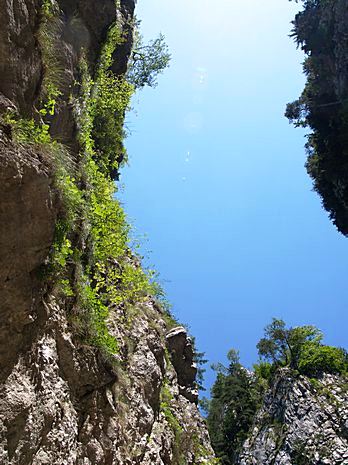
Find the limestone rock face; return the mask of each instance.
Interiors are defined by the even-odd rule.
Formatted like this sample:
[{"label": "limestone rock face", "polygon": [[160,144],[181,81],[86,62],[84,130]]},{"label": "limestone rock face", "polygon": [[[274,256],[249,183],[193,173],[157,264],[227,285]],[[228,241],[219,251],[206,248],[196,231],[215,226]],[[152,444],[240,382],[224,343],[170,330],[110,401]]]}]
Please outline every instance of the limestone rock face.
[{"label": "limestone rock face", "polygon": [[294,377],[290,371],[284,369],[279,375],[267,396],[263,406],[257,415],[254,426],[249,439],[244,444],[239,463],[243,465],[342,465],[348,463],[348,379],[325,374],[320,380],[310,380],[304,377]]},{"label": "limestone rock face", "polygon": [[52,179],[52,169],[47,155],[40,153],[36,150],[13,145],[4,130],[0,128],[0,287],[0,303],[1,313],[0,336],[0,382],[6,377],[12,366],[19,350],[23,350],[29,333],[38,316],[38,304],[41,298],[40,283],[38,276],[39,268],[43,263],[53,242],[56,215],[55,198]]},{"label": "limestone rock face", "polygon": [[[81,342],[68,299],[57,299],[51,285],[40,275],[54,241],[56,221],[62,207],[59,195],[55,187],[52,154],[46,152],[42,146],[14,142],[10,125],[0,118],[0,419],[0,465],[160,465],[196,465],[213,463],[213,454],[205,424],[198,411],[195,396],[188,396],[194,386],[195,371],[191,343],[185,331],[180,333],[180,352],[173,351],[172,338],[165,338],[169,330],[163,314],[151,297],[137,304],[126,315],[121,305],[110,308],[109,329],[117,341],[119,350],[112,360],[96,348]],[[134,0],[112,0],[58,0],[60,16],[49,32],[57,50],[62,91],[51,125],[51,134],[68,146],[72,164],[79,161],[76,120],[70,94],[79,74],[78,65],[82,52],[86,54],[91,69],[97,65],[97,57],[110,25],[116,21],[122,28],[124,41],[117,51],[113,71],[117,74],[124,74],[132,44],[132,21],[135,4]],[[15,108],[21,118],[40,118],[37,111],[44,67],[37,34],[41,18],[41,2],[34,0],[0,0],[0,116]],[[178,365],[176,355],[180,353],[186,360]]]},{"label": "limestone rock face", "polygon": [[[27,349],[19,354],[14,366],[0,388],[0,464],[69,465],[121,464],[164,465],[175,464],[179,454],[184,457],[187,464],[207,464],[213,456],[207,431],[195,404],[181,394],[177,374],[170,360],[166,359],[165,324],[156,308],[151,301],[138,307],[133,319],[128,325],[124,324],[122,313],[115,312],[110,323],[120,346],[119,363],[115,366],[102,359],[94,349],[76,344],[70,331],[65,312],[53,301],[43,302],[43,311],[31,328],[32,338]],[[161,408],[161,393],[164,383],[170,394],[165,409]],[[181,431],[174,430],[168,410],[175,416]]]},{"label": "limestone rock face", "polygon": [[37,41],[35,35],[38,25],[38,16],[39,0],[1,0],[0,17],[0,96],[3,94],[16,105],[21,113],[29,115],[38,95],[42,71],[42,66],[40,58],[40,52],[37,46]]}]

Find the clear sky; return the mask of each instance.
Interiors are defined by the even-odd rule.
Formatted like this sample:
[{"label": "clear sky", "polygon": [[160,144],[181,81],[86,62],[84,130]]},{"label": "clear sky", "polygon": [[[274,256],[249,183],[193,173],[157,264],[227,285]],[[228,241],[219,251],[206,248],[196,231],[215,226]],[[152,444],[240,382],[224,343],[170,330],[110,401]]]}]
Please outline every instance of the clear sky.
[{"label": "clear sky", "polygon": [[[290,22],[299,8],[298,4],[281,0],[139,0],[137,12],[145,38],[152,38],[163,32],[172,53],[171,67],[160,77],[158,88],[141,91],[134,101],[135,112],[127,116],[127,124],[132,133],[127,142],[131,166],[124,169],[121,180],[125,187],[119,195],[139,235],[148,234],[144,249],[149,251],[147,262],[159,271],[176,316],[188,325],[196,337],[199,350],[205,351],[210,363],[226,360],[226,352],[233,347],[239,349],[242,361],[248,366],[257,361],[256,343],[273,316],[284,318],[290,325],[314,324],[325,332],[327,344],[347,346],[348,240],[337,232],[321,206],[320,198],[311,190],[311,182],[305,171],[304,132],[292,127],[283,116],[286,103],[297,98],[304,84],[301,68],[302,55],[288,35],[291,28]],[[209,388],[215,375],[208,371],[206,378]]]}]

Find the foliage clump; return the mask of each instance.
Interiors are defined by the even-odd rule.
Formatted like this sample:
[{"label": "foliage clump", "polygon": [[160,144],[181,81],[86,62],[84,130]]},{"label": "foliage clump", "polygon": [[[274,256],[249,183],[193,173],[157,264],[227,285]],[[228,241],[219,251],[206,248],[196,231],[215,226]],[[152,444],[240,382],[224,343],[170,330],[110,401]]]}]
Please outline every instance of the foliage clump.
[{"label": "foliage clump", "polygon": [[102,173],[108,176],[112,179],[116,178],[120,166],[126,159],[126,153],[123,142],[125,136],[124,125],[124,120],[125,114],[130,108],[130,101],[134,91],[134,86],[125,79],[124,76],[117,76],[112,72],[111,68],[113,61],[113,55],[117,46],[122,44],[123,40],[122,33],[118,25],[116,24],[109,29],[107,37],[102,49],[100,57],[99,64],[89,97],[88,108],[92,122],[91,132],[91,136],[94,146],[94,157]]},{"label": "foliage clump", "polygon": [[348,370],[348,360],[347,353],[344,349],[323,345],[323,335],[321,331],[313,326],[309,325],[287,328],[285,322],[279,319],[273,319],[272,323],[266,326],[265,331],[265,337],[260,340],[257,346],[260,356],[264,359],[271,362],[271,366],[276,367],[288,367],[304,375],[311,376],[318,376],[323,373],[342,374]]},{"label": "foliage clump", "polygon": [[127,79],[135,88],[140,89],[146,86],[156,87],[158,75],[164,71],[169,65],[171,57],[163,34],[159,34],[157,38],[144,45],[143,38],[138,29],[139,23],[137,23],[135,28],[134,43],[130,59],[130,64],[127,75]]}]

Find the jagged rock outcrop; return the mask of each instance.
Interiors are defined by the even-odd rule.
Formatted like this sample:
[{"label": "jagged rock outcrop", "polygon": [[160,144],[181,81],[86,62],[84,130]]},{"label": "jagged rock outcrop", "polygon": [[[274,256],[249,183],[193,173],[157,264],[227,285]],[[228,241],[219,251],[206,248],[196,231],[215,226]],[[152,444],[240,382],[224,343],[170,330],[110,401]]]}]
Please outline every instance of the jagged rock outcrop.
[{"label": "jagged rock outcrop", "polygon": [[[4,465],[147,465],[211,464],[214,458],[205,424],[199,413],[196,403],[192,345],[184,329],[175,330],[168,324],[168,317],[149,295],[126,310],[123,303],[109,307],[108,331],[117,343],[117,352],[111,356],[82,339],[72,296],[56,292],[56,283],[43,275],[54,239],[57,218],[61,218],[62,196],[56,184],[54,155],[38,144],[15,142],[10,124],[3,120],[0,124],[0,376],[0,463]],[[50,20],[49,39],[54,46],[60,92],[55,105],[54,115],[45,113],[52,138],[64,143],[69,149],[69,162],[76,166],[80,161],[77,114],[85,103],[75,92],[76,81],[80,78],[78,63],[83,54],[91,70],[97,66],[98,54],[111,24],[117,22],[122,30],[123,43],[115,50],[112,71],[118,76],[125,72],[132,43],[132,22],[135,4],[133,0],[112,1],[58,0],[59,19]],[[0,116],[15,110],[20,117],[40,121],[39,103],[42,98],[42,84],[47,72],[43,49],[38,39],[43,3],[32,0],[0,1]],[[78,244],[83,242],[75,230],[70,239]],[[78,274],[72,263],[68,277]],[[180,339],[180,345],[173,344],[177,331]],[[183,360],[178,364],[179,345]]]},{"label": "jagged rock outcrop", "polygon": [[302,376],[294,376],[288,369],[284,369],[278,374],[257,415],[249,438],[244,444],[238,464],[243,465],[343,465],[348,463],[348,382],[347,378],[330,375],[323,375],[319,380],[312,380]]},{"label": "jagged rock outcrop", "polygon": [[193,402],[198,402],[198,392],[195,383],[197,372],[197,368],[194,359],[194,354],[191,340],[187,336],[187,331],[182,327],[178,327],[171,330],[166,336],[167,344],[173,365],[178,375],[179,390],[182,395]]},{"label": "jagged rock outcrop", "polygon": [[[120,355],[116,366],[99,357],[97,350],[76,343],[63,309],[52,300],[43,302],[43,312],[38,316],[30,345],[25,352],[21,352],[10,374],[0,388],[0,464],[66,465],[125,464],[157,465],[178,463],[183,456],[187,464],[209,463],[212,454],[205,425],[198,412],[196,405],[180,394],[178,375],[166,354],[165,334],[166,325],[158,309],[151,301],[138,307],[132,320],[125,324],[123,312],[115,312],[110,323],[113,332],[120,344]],[[167,392],[164,401],[161,393],[164,385]]]}]

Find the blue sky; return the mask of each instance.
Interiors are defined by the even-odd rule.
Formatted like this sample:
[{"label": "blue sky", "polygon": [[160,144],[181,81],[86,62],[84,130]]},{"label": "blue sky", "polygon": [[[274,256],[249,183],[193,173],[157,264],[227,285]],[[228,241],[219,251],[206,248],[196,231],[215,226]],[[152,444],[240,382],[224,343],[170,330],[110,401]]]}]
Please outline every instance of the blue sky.
[{"label": "blue sky", "polygon": [[[239,349],[242,362],[249,366],[257,360],[256,344],[273,316],[284,318],[290,325],[313,324],[325,331],[327,344],[347,346],[347,295],[348,241],[335,230],[328,219],[305,171],[304,133],[292,127],[283,116],[286,103],[297,98],[304,84],[301,68],[303,57],[289,37],[290,22],[300,5],[286,0],[145,0],[139,1],[137,12],[145,39],[153,38],[163,32],[172,54],[171,66],[159,79],[158,88],[141,90],[134,100],[134,110],[127,118],[127,125],[133,134],[126,140],[131,165],[123,170],[120,197],[137,234],[148,236],[143,248],[147,263],[159,271],[176,316],[188,325],[196,337],[199,350],[204,351],[211,363],[226,360],[226,352],[233,347]],[[214,375],[209,370],[206,377],[207,387],[211,385]]]}]

